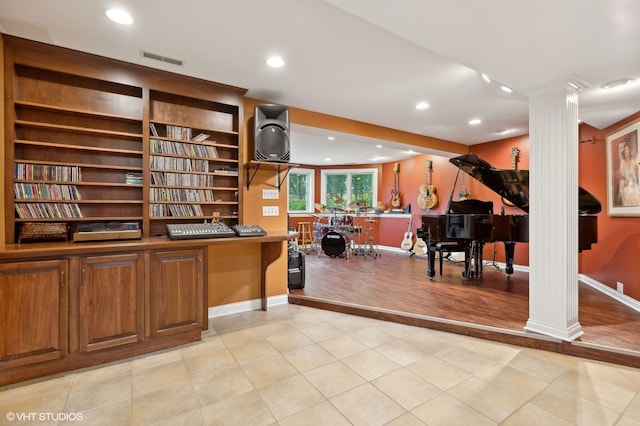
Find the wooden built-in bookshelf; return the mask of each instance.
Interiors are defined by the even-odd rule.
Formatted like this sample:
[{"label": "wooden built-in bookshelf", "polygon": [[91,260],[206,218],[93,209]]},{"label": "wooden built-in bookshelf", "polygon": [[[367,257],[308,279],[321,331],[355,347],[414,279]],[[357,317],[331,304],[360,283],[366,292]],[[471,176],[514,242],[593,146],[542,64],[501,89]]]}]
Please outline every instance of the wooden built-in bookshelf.
[{"label": "wooden built-in bookshelf", "polygon": [[68,222],[72,229],[82,222],[139,222],[143,236],[165,235],[167,223],[209,221],[215,212],[231,224],[237,223],[241,208],[242,177],[239,173],[241,105],[246,90],[7,36],[5,40],[5,78],[7,90],[5,109],[6,170],[5,183],[5,243],[16,243],[21,224],[28,222]]}]

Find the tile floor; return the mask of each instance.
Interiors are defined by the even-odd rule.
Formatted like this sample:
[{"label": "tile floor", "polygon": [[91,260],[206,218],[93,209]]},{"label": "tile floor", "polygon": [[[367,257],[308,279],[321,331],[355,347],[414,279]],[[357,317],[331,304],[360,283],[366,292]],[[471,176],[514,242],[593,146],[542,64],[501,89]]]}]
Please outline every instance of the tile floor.
[{"label": "tile floor", "polygon": [[50,424],[99,425],[190,425],[213,424],[262,425],[420,425],[640,425],[640,370],[430,330],[294,305],[270,307],[269,312],[255,311],[213,319],[201,342],[141,357],[59,375],[41,380],[0,388],[0,425]]}]

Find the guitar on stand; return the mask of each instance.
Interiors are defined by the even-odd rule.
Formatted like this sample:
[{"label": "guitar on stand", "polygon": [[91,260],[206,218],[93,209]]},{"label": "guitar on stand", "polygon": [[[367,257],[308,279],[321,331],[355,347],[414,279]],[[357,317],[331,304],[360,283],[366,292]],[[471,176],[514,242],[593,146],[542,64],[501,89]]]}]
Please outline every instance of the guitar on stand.
[{"label": "guitar on stand", "polygon": [[393,209],[400,208],[402,202],[400,193],[398,189],[399,167],[399,163],[395,163],[393,170],[394,172],[394,187],[391,192],[391,199],[390,204]]},{"label": "guitar on stand", "polygon": [[426,255],[428,252],[428,247],[426,243],[423,238],[417,237],[413,249],[415,253],[422,255]]},{"label": "guitar on stand", "polygon": [[412,226],[413,214],[410,218],[408,228],[404,235],[403,239],[401,243],[401,249],[404,250],[412,252],[413,243],[413,239]]},{"label": "guitar on stand", "polygon": [[466,187],[465,180],[465,174],[462,174],[462,181],[461,188],[458,195],[459,195],[459,200],[465,200],[469,199],[470,195],[470,194]]},{"label": "guitar on stand", "polygon": [[435,186],[430,184],[429,183],[429,177],[432,165],[432,161],[427,159],[425,166],[425,173],[424,184],[420,186],[420,193],[418,196],[417,202],[420,208],[424,210],[429,210],[436,206],[438,202],[437,194],[436,196],[435,191]]},{"label": "guitar on stand", "polygon": [[[513,170],[517,170],[517,164],[520,151],[517,147],[513,147],[511,150],[511,167]],[[504,205],[506,205],[510,207],[515,207],[515,204],[508,200],[503,197],[501,197],[501,199]]]}]

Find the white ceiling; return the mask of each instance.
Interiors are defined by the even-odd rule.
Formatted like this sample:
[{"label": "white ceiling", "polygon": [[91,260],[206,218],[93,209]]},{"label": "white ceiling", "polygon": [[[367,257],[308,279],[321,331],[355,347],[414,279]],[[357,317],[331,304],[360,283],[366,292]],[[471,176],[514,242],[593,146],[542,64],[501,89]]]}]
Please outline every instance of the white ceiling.
[{"label": "white ceiling", "polygon": [[[528,133],[528,89],[559,80],[576,79],[590,86],[579,95],[579,114],[582,121],[601,129],[640,110],[640,82],[621,90],[602,91],[600,87],[604,82],[629,77],[640,79],[640,57],[636,43],[640,38],[640,2],[636,0],[453,0],[405,0],[393,2],[378,0],[191,0],[180,2],[173,0],[0,0],[0,28],[2,32],[196,77],[246,88],[250,97],[470,145]],[[374,148],[378,142],[336,133],[336,142],[328,142],[324,133],[295,125],[292,131],[292,163],[325,164],[327,153],[335,163],[364,163],[384,150],[387,162],[408,156],[405,146],[395,150]],[[136,20],[132,26],[120,26],[106,19],[104,11],[115,4],[128,10]],[[142,50],[185,61],[181,67],[141,57]],[[269,69],[264,62],[270,54],[280,54],[287,63],[282,69]],[[418,101],[428,101],[430,108],[418,112],[414,107]],[[511,95],[500,90],[501,83],[515,90]],[[481,125],[468,126],[470,118],[481,118]],[[495,81],[487,83],[479,76],[482,71]],[[502,136],[497,131],[513,129]]]}]

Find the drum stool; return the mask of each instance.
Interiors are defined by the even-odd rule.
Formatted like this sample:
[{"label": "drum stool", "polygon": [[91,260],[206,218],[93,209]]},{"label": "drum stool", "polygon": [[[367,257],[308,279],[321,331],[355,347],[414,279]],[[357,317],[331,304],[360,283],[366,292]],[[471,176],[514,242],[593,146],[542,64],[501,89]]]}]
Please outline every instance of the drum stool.
[{"label": "drum stool", "polygon": [[311,222],[298,222],[298,244],[306,250],[307,246],[313,242],[311,231]]}]

